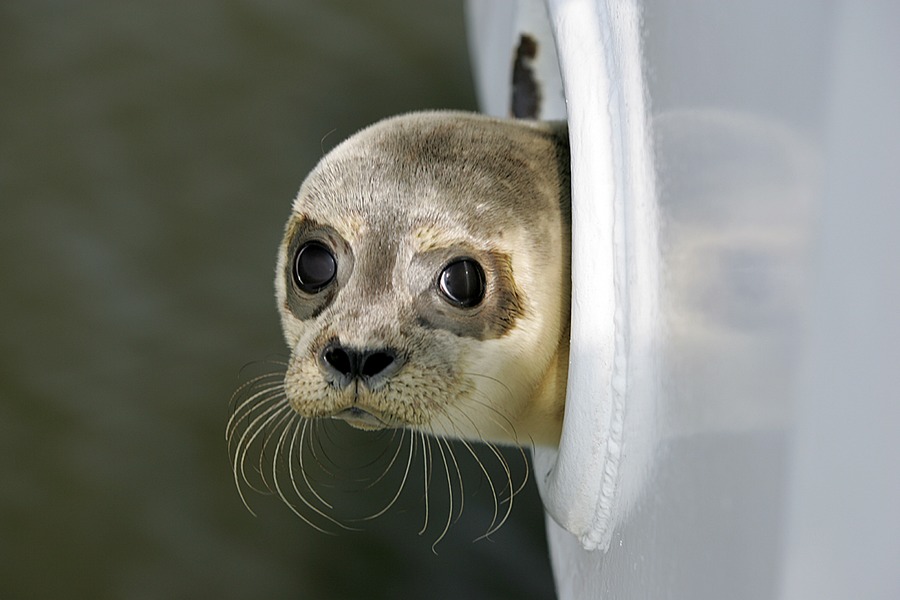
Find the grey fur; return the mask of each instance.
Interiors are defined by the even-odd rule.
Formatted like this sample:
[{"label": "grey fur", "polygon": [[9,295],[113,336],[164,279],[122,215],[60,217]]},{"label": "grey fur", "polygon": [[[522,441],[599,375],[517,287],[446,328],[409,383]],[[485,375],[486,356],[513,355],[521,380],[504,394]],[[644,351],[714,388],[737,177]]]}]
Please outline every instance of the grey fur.
[{"label": "grey fur", "polygon": [[[453,340],[467,338],[475,342],[501,339],[515,331],[521,319],[542,323],[549,318],[554,339],[541,340],[555,356],[568,326],[569,163],[566,125],[502,120],[464,113],[438,112],[407,115],[382,121],[356,134],[329,153],[309,175],[300,190],[281,245],[277,285],[286,339],[294,354],[285,385],[294,408],[307,416],[331,415],[364,401],[359,394],[352,397],[300,379],[316,376],[308,361],[326,344],[337,340],[354,348],[389,346],[402,353],[406,365],[379,392],[372,409],[388,424],[435,428],[436,412],[447,414],[440,405],[474,389],[460,369],[468,346]],[[437,277],[449,261],[462,256],[475,258],[486,273],[486,297],[477,307],[461,308],[445,301],[437,287]],[[293,281],[293,257],[298,247],[313,239],[331,247],[338,265],[335,282],[317,294],[304,293]],[[516,254],[528,250],[527,273],[515,272]],[[541,358],[533,388],[550,368],[549,358]],[[537,303],[560,314],[536,315]],[[431,248],[427,240],[430,231],[441,237]],[[511,421],[525,408],[507,410]],[[419,389],[415,381],[436,381]],[[316,393],[298,392],[313,385]],[[406,407],[394,410],[396,400]]]}]

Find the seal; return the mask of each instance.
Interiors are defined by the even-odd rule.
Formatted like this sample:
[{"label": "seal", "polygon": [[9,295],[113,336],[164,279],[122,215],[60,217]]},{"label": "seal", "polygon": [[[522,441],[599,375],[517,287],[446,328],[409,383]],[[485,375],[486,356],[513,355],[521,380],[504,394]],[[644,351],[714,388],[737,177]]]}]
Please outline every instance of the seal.
[{"label": "seal", "polygon": [[284,396],[295,412],[308,419],[338,418],[359,429],[407,428],[441,437],[519,445],[557,445],[561,433],[568,359],[570,273],[569,156],[566,124],[505,120],[458,112],[423,112],[386,119],[355,134],[327,154],[305,179],[295,200],[278,253],[275,287],[284,335],[291,353],[284,377]]}]

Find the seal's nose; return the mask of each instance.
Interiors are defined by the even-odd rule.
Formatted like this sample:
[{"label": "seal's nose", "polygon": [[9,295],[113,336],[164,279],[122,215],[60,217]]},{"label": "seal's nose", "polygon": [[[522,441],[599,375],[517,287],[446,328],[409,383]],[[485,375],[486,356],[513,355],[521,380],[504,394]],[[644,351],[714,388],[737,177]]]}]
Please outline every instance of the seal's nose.
[{"label": "seal's nose", "polygon": [[332,342],[325,347],[320,355],[320,363],[327,374],[331,375],[335,384],[341,387],[345,387],[353,380],[358,378],[372,388],[392,375],[402,366],[403,360],[395,350],[389,348],[367,349],[358,350],[341,346],[338,342]]}]

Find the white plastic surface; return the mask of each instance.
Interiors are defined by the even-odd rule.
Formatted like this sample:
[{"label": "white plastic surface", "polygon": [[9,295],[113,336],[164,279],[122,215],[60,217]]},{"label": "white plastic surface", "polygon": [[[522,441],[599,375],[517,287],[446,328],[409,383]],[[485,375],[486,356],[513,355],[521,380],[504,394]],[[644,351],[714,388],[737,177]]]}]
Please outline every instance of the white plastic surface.
[{"label": "white plastic surface", "polygon": [[836,14],[825,135],[825,175],[818,226],[813,289],[808,314],[810,325],[799,375],[797,412],[800,416],[793,436],[786,515],[784,562],[781,599],[836,600],[840,599],[895,600],[900,597],[900,232],[900,55],[900,4],[885,0],[878,2],[844,3]]},{"label": "white plastic surface", "polygon": [[561,526],[575,534],[586,549],[607,548],[617,521],[639,489],[647,467],[645,460],[656,439],[654,402],[657,397],[658,267],[656,207],[651,149],[643,94],[637,2],[622,1],[599,8],[590,0],[551,0],[547,6],[557,45],[566,97],[582,99],[568,104],[572,161],[572,326],[566,416],[559,451],[541,448],[535,450],[535,467],[547,511]]},{"label": "white plastic surface", "polygon": [[[538,55],[559,56],[565,97],[583,99],[567,105],[543,104],[540,117],[544,119],[568,118],[572,151],[572,323],[570,368],[564,433],[559,449],[536,448],[535,468],[547,512],[589,549],[608,547],[617,514],[616,504],[626,505],[639,489],[653,441],[658,377],[655,346],[658,333],[657,230],[651,152],[643,100],[637,4],[623,1],[600,15],[591,0],[540,2],[470,2],[476,78],[482,103],[492,115],[508,116],[501,94],[510,93],[510,75],[501,75],[508,64],[489,53],[495,47],[478,39],[494,25],[499,39],[516,39],[524,32],[538,41]],[[546,61],[536,74],[542,88],[554,90],[561,75],[548,71]],[[516,36],[508,35],[509,24],[515,24]],[[631,418],[625,418],[627,396]]]},{"label": "white plastic surface", "polygon": [[[900,145],[900,5],[890,2],[664,0],[547,0],[549,29],[555,36],[572,137],[574,223],[572,355],[565,428],[559,453],[539,448],[534,459],[545,504],[551,556],[560,598],[899,598],[900,594],[900,316]],[[508,92],[511,47],[501,59],[474,52],[478,75],[480,98]],[[486,10],[497,10],[497,0],[469,0],[470,23]],[[506,1],[507,15],[517,15],[517,2]],[[491,26],[473,30],[478,37],[491,36]]]}]

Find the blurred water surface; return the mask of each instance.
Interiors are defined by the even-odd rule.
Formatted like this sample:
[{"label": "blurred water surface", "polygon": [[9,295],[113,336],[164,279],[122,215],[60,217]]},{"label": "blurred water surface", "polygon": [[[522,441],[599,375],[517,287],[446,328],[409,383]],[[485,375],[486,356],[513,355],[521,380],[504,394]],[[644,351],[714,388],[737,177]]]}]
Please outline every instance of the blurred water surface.
[{"label": "blurred water surface", "polygon": [[491,540],[474,542],[490,521],[491,503],[470,463],[471,492],[462,518],[432,554],[433,532],[419,537],[421,503],[414,500],[358,533],[325,536],[307,527],[275,498],[251,494],[256,519],[243,507],[234,487],[223,438],[229,397],[240,381],[242,364],[284,353],[272,295],[274,255],[293,194],[320,154],[359,128],[387,115],[423,108],[475,109],[460,4],[435,1],[403,2],[248,0],[178,2],[7,0],[0,9],[0,370],[0,598],[280,598],[541,598],[553,595],[540,509],[532,483],[517,499],[512,518]]}]

